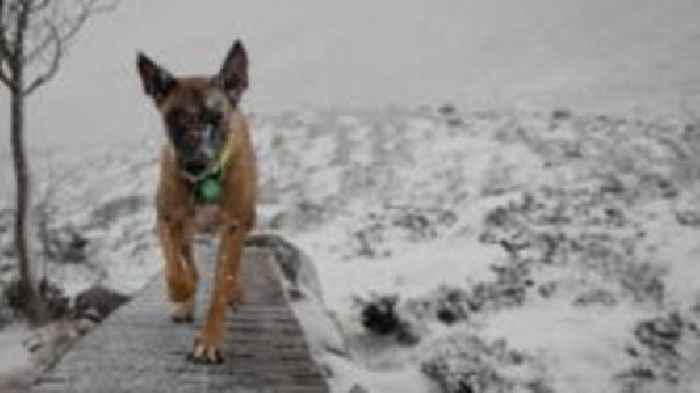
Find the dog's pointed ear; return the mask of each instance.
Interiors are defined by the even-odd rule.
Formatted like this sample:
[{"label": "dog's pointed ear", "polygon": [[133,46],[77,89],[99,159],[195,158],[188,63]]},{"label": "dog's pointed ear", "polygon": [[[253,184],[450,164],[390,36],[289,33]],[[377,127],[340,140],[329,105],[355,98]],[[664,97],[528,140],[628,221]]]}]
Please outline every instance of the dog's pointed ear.
[{"label": "dog's pointed ear", "polygon": [[138,52],[137,57],[137,66],[145,93],[156,101],[156,103],[160,103],[163,99],[177,83],[173,75],[150,59],[143,52]]},{"label": "dog's pointed ear", "polygon": [[235,40],[223,64],[221,69],[214,79],[215,83],[224,90],[232,105],[236,106],[239,101],[242,94],[248,87],[249,83],[248,70],[248,57],[245,48],[240,40]]}]

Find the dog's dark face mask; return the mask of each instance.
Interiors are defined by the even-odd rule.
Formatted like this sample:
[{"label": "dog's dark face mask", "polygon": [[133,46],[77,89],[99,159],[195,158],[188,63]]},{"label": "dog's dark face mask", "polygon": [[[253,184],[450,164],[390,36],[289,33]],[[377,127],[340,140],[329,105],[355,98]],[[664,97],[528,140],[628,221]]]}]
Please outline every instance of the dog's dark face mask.
[{"label": "dog's dark face mask", "polygon": [[189,176],[196,177],[200,176],[214,165],[226,141],[226,133],[227,129],[225,121],[227,114],[216,108],[210,108],[205,105],[183,105],[174,107],[164,114],[164,120],[168,136],[177,153],[178,163],[182,171]]},{"label": "dog's dark face mask", "polygon": [[235,111],[241,96],[248,86],[248,77],[247,70],[248,64],[246,51],[240,41],[235,41],[219,73],[210,78],[201,77],[177,78],[142,54],[138,55],[137,65],[146,94],[152,97],[162,114],[167,135],[176,152],[178,164],[182,173],[193,180],[205,175],[215,166],[227,139],[231,114]]}]

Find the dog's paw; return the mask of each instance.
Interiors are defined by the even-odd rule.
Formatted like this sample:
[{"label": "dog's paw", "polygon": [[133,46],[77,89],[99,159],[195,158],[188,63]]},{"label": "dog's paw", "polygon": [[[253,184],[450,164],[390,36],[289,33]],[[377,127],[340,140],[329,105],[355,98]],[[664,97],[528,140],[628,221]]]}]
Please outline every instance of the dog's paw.
[{"label": "dog's paw", "polygon": [[[219,347],[219,343],[208,340],[200,336],[195,338],[192,354],[188,355],[188,360],[196,364],[222,364],[224,359]],[[219,340],[212,340],[217,341]]]},{"label": "dog's paw", "polygon": [[192,323],[194,320],[194,298],[184,302],[172,302],[170,315],[173,322],[178,323]]},{"label": "dog's paw", "polygon": [[246,297],[245,292],[242,286],[239,286],[231,292],[228,299],[229,299],[228,302],[231,307],[234,307],[238,305],[242,304],[246,302]]}]

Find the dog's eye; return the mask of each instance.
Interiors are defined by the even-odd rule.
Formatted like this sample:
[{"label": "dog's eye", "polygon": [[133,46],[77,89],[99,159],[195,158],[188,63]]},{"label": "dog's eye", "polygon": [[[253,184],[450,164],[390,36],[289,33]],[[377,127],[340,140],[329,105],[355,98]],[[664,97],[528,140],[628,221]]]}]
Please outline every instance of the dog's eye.
[{"label": "dog's eye", "polygon": [[172,127],[186,128],[191,127],[197,124],[197,116],[190,113],[182,109],[177,108],[170,111],[166,117],[166,122]]}]

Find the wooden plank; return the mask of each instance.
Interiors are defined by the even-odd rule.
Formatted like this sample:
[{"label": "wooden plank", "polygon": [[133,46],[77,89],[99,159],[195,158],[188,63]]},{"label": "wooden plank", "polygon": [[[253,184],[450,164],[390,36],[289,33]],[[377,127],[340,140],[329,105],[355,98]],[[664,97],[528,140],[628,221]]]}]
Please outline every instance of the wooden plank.
[{"label": "wooden plank", "polygon": [[[59,363],[56,367],[41,378],[32,391],[36,393],[151,393],[228,392],[275,393],[290,392],[327,393],[329,389],[317,366],[310,356],[303,332],[285,297],[273,255],[265,250],[251,247],[245,249],[242,268],[246,287],[247,302],[228,315],[226,321],[227,334],[223,349],[225,361],[222,365],[196,365],[186,360],[196,329],[203,321],[213,268],[212,264],[199,264],[203,279],[198,290],[196,321],[194,325],[183,325],[170,322],[164,295],[164,282],[160,276],[155,278],[128,304],[118,310],[101,325],[81,340]],[[213,260],[212,247],[204,247],[201,260]]]}]

